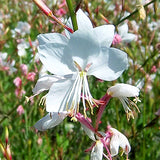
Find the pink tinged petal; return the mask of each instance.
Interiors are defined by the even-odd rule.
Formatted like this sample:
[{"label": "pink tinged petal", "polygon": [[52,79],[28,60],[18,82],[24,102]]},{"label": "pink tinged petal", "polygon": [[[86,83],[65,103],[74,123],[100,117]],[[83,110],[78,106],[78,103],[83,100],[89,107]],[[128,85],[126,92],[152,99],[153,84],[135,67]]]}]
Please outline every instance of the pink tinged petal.
[{"label": "pink tinged petal", "polygon": [[45,45],[41,45],[38,47],[38,51],[40,59],[48,71],[54,74],[59,75],[72,74],[73,71],[76,71],[74,67],[73,61],[71,55],[68,53],[63,53],[63,50],[65,46],[65,44],[47,43]]},{"label": "pink tinged petal", "polygon": [[52,75],[46,75],[42,77],[38,79],[38,80],[35,86],[32,91],[33,91],[34,94],[39,94],[44,91],[47,90],[49,90],[53,83],[63,78],[61,77],[60,77]]},{"label": "pink tinged petal", "polygon": [[67,116],[67,112],[60,112],[58,113],[49,113],[44,117],[37,122],[34,126],[35,128],[41,131],[45,131],[46,130],[54,127],[60,124]]},{"label": "pink tinged petal", "polygon": [[113,97],[135,97],[139,96],[139,92],[140,92],[139,88],[136,87],[131,85],[122,83],[119,83],[111,87],[107,90],[107,94],[108,93]]},{"label": "pink tinged petal", "polygon": [[91,155],[91,156],[90,160],[102,160],[103,156],[103,143],[102,142],[98,140],[97,142],[96,140],[96,143],[92,150]]},{"label": "pink tinged petal", "polygon": [[90,62],[92,62],[92,64],[87,73],[89,75],[93,75],[98,78],[103,80],[110,81],[117,79],[123,72],[128,67],[128,63],[127,54],[124,52],[118,49],[113,48],[109,48],[103,47],[100,54],[94,57],[94,54],[91,58],[90,56]]},{"label": "pink tinged petal", "polygon": [[112,43],[114,36],[114,31],[115,27],[112,25],[103,25],[98,27],[97,27],[93,29],[93,31],[96,37],[96,41],[97,39],[101,45],[102,46],[110,47]]}]

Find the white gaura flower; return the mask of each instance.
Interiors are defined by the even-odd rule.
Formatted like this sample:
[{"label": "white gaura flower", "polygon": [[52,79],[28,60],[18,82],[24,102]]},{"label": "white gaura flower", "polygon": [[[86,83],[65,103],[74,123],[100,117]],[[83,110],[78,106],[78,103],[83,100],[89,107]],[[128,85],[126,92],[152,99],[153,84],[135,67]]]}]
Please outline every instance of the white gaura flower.
[{"label": "white gaura flower", "polygon": [[25,36],[25,35],[30,33],[30,28],[31,28],[30,24],[29,24],[26,22],[19,21],[16,28],[15,29],[16,32],[23,36]]},{"label": "white gaura flower", "polygon": [[86,108],[86,101],[90,107],[95,103],[93,98],[90,92],[88,83],[87,76],[92,75],[100,79],[107,81],[111,81],[117,79],[128,66],[128,62],[126,53],[118,49],[110,48],[114,35],[114,25],[104,25],[99,27],[93,28],[91,22],[87,16],[80,9],[77,13],[78,30],[71,34],[67,31],[66,32],[67,37],[61,34],[57,33],[40,34],[38,37],[39,43],[38,51],[40,59],[48,71],[56,76],[64,77],[66,75],[71,75],[66,78],[57,81],[50,86],[49,91],[46,97],[46,110],[49,112],[59,112],[68,111],[73,114],[70,116],[75,116],[75,114],[79,112],[80,99],[82,99],[84,110],[84,115]]},{"label": "white gaura flower", "polygon": [[134,40],[136,40],[137,35],[136,37],[136,35],[132,33],[128,33],[128,27],[127,23],[123,23],[125,24],[118,26],[118,33],[120,36],[123,42],[129,43]]},{"label": "white gaura flower", "polygon": [[[127,118],[129,121],[130,117],[134,118],[133,114],[130,108],[128,107],[132,105],[133,105],[137,108],[138,112],[140,112],[136,104],[134,104],[138,102],[136,101],[141,101],[138,98],[140,90],[136,87],[131,85],[122,83],[119,83],[111,87],[107,90],[107,93],[113,97],[118,97],[121,102],[127,115]],[[126,97],[135,97],[134,102],[135,100],[135,103]]]},{"label": "white gaura flower", "polygon": [[19,56],[21,57],[26,56],[27,53],[26,50],[27,49],[29,48],[29,43],[28,43],[24,41],[23,41],[17,45],[17,47],[18,51],[17,51]]},{"label": "white gaura flower", "polygon": [[111,155],[112,157],[117,155],[119,151],[119,147],[121,147],[125,153],[126,154],[128,155],[129,151],[130,153],[131,147],[128,140],[125,135],[124,135],[114,128],[113,128],[108,129],[112,132],[112,136],[110,142],[110,149]]}]

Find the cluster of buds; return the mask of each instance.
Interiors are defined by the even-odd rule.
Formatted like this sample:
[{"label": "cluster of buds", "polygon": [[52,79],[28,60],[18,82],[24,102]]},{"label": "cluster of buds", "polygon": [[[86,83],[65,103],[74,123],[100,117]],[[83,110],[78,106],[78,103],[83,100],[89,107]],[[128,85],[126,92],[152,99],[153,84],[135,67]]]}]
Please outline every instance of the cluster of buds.
[{"label": "cluster of buds", "polygon": [[0,140],[0,147],[4,156],[6,160],[12,160],[12,157],[9,142],[8,144],[9,140],[9,134],[7,126],[5,129],[5,144],[3,144]]}]

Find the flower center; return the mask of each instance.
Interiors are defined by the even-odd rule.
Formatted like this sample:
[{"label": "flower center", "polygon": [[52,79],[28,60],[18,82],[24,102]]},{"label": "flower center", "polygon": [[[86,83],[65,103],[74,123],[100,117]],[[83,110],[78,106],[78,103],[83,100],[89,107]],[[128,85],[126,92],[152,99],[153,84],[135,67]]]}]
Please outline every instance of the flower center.
[{"label": "flower center", "polygon": [[80,100],[82,99],[83,108],[84,116],[87,117],[86,112],[87,104],[91,109],[91,113],[93,113],[93,106],[95,103],[90,92],[87,77],[87,72],[91,64],[88,64],[84,70],[82,70],[82,69],[78,63],[74,61],[74,63],[76,67],[78,70],[76,78],[67,95],[67,101],[66,106],[67,110],[71,113],[71,117],[75,117],[75,115],[79,112],[79,108]]}]

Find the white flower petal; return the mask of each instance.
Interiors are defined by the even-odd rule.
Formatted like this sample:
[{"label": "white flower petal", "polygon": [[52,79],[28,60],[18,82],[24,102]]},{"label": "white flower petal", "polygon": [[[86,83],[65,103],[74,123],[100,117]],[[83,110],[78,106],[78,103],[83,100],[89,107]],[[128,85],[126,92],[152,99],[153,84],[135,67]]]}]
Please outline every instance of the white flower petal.
[{"label": "white flower petal", "polygon": [[66,54],[70,53],[72,56],[73,60],[77,62],[83,70],[89,62],[90,57],[95,57],[99,55],[100,49],[99,43],[97,42],[95,34],[94,35],[93,30],[89,31],[79,30],[77,31],[71,35],[71,37],[67,46],[64,50],[64,54]]},{"label": "white flower petal", "polygon": [[67,112],[61,112],[59,113],[49,113],[44,117],[37,122],[34,126],[35,128],[41,131],[45,131],[46,130],[54,127],[61,123],[64,119],[65,118],[67,117]]},{"label": "white flower petal", "polygon": [[102,46],[110,47],[112,43],[114,36],[114,31],[115,27],[112,25],[103,25],[98,27],[97,27],[93,29],[93,31],[96,37],[96,41],[97,39],[101,45]]},{"label": "white flower petal", "polygon": [[89,138],[93,140],[94,141],[96,141],[94,134],[94,132],[93,132],[87,127],[81,123],[81,125],[86,134],[90,137]]},{"label": "white flower petal", "polygon": [[136,39],[136,35],[131,33],[127,33],[126,35],[122,37],[122,41],[124,41],[124,42],[128,43]]},{"label": "white flower petal", "polygon": [[66,111],[67,109],[66,102],[67,104],[67,98],[66,100],[69,91],[72,86],[73,86],[74,80],[68,79],[69,80],[65,80],[59,81],[53,84],[50,89],[46,97],[46,108],[47,112],[59,112]]},{"label": "white flower petal", "polygon": [[93,148],[91,153],[91,157],[90,160],[102,160],[103,156],[103,143],[100,141],[96,141],[96,144]]},{"label": "white flower petal", "polygon": [[[121,147],[125,152],[125,154],[128,154],[130,152],[131,148],[131,147],[128,140],[125,135],[124,135],[120,132],[114,128],[110,128],[110,130],[113,132],[113,136],[111,138],[110,145],[111,155],[114,156],[118,154],[119,147]],[[126,150],[127,149],[129,150]]]},{"label": "white flower petal", "polygon": [[117,155],[119,150],[119,145],[120,147],[118,136],[115,136],[113,135],[110,142],[110,148],[111,156],[113,156]]},{"label": "white flower petal", "polygon": [[44,45],[46,43],[51,43],[62,44],[66,45],[68,41],[68,40],[64,35],[57,33],[45,33],[47,34],[42,34],[38,35],[38,38],[37,36],[39,43],[39,45]]},{"label": "white flower petal", "polygon": [[[92,24],[90,20],[84,12],[80,9],[79,9],[76,14],[76,17],[78,26],[78,30],[88,30],[93,29],[93,28]],[[67,26],[68,26],[73,29],[72,22],[71,23],[71,18],[69,18],[67,22]],[[70,37],[71,33],[69,31],[65,30],[65,32],[68,38]]]},{"label": "white flower petal", "polygon": [[106,91],[110,94],[111,94],[112,97],[135,97],[139,96],[139,92],[140,92],[139,88],[136,87],[131,85],[122,83],[119,83],[111,87]]},{"label": "white flower petal", "polygon": [[32,91],[33,91],[34,94],[39,94],[44,91],[50,89],[50,88],[54,82],[58,81],[58,80],[62,79],[62,77],[58,77],[54,75],[46,75],[38,79],[37,83],[36,84]]},{"label": "white flower petal", "polygon": [[54,74],[59,75],[71,74],[73,70],[74,71],[75,71],[75,67],[74,69],[72,58],[69,53],[63,53],[63,50],[65,46],[65,44],[51,43],[46,43],[45,45],[41,45],[38,47],[38,51],[40,59],[48,71]]},{"label": "white flower petal", "polygon": [[80,9],[79,9],[76,14],[77,21],[78,25],[78,29],[82,30],[87,29],[85,30],[92,29],[93,28],[92,24],[90,20],[86,14]]},{"label": "white flower petal", "polygon": [[110,81],[117,79],[123,72],[128,67],[128,63],[127,54],[124,52],[118,49],[113,48],[109,48],[103,47],[101,53],[96,57],[90,57],[90,62],[92,62],[92,64],[87,74],[89,75],[93,75],[98,78],[103,80]]},{"label": "white flower petal", "polygon": [[122,38],[125,34],[129,33],[128,32],[128,27],[127,23],[122,24],[124,25],[118,26],[118,34],[121,35]]}]

